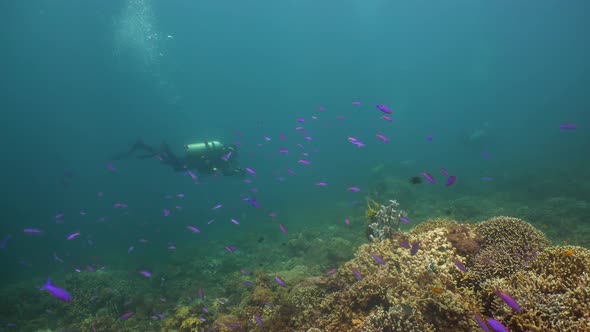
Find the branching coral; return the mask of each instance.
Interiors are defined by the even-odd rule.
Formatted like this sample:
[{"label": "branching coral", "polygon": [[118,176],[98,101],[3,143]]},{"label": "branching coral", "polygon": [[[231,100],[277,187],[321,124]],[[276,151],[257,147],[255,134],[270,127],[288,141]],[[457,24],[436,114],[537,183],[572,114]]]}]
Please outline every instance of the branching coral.
[{"label": "branching coral", "polygon": [[391,238],[399,229],[401,218],[405,216],[404,211],[398,210],[399,204],[394,200],[390,200],[388,205],[382,205],[376,213],[372,209],[369,204],[367,215],[367,221],[369,224],[367,230],[367,235],[370,240],[375,241],[381,241],[388,238]]},{"label": "branching coral", "polygon": [[521,270],[535,259],[539,252],[549,245],[548,239],[538,230],[526,222],[520,219],[508,217],[496,217],[488,220],[477,225],[475,229],[481,249],[472,257],[468,263],[472,266],[471,275],[474,283],[478,283],[493,277],[506,277]]}]

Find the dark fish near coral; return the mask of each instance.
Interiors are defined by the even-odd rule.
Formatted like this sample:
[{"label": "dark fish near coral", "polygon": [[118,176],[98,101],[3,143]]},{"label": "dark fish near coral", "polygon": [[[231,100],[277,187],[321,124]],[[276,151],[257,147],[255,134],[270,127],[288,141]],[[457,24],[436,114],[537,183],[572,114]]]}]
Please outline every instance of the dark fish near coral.
[{"label": "dark fish near coral", "polygon": [[412,184],[418,184],[422,183],[422,178],[415,176],[409,178],[409,182]]},{"label": "dark fish near coral", "polygon": [[413,256],[418,252],[420,245],[420,241],[416,241],[412,243],[411,252],[410,250],[411,256]]}]

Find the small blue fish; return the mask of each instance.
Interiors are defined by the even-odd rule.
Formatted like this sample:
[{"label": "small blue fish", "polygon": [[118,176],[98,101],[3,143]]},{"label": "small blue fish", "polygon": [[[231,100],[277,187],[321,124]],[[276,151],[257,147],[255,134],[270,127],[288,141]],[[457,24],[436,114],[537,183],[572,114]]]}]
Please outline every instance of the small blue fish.
[{"label": "small blue fish", "polygon": [[52,284],[50,279],[48,277],[47,281],[44,286],[41,287],[40,290],[45,290],[49,291],[52,296],[60,300],[65,302],[69,302],[72,301],[72,296],[64,289],[56,286]]}]

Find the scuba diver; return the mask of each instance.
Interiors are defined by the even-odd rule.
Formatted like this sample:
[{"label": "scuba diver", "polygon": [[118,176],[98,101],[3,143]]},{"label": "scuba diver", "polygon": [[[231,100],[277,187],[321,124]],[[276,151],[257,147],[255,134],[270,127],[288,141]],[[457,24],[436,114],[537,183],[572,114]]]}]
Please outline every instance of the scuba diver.
[{"label": "scuba diver", "polygon": [[128,152],[113,158],[120,159],[131,156],[139,152],[145,154],[137,155],[137,158],[141,159],[156,158],[164,164],[171,166],[176,171],[182,171],[195,170],[201,175],[210,175],[220,173],[226,176],[235,175],[244,175],[244,170],[237,166],[237,146],[234,144],[224,145],[217,141],[205,141],[200,143],[188,144],[184,146],[185,152],[185,156],[182,158],[177,157],[172,151],[167,143],[163,142],[158,148],[145,144],[143,141],[139,140],[132,146]]}]

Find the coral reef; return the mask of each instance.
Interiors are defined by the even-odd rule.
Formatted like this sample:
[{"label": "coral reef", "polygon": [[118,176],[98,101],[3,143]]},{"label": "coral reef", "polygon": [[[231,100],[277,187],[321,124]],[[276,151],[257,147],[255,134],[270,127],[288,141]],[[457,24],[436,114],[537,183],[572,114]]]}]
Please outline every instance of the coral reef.
[{"label": "coral reef", "polygon": [[[315,269],[305,269],[298,265],[273,273],[258,271],[254,288],[243,294],[240,303],[226,309],[210,326],[220,331],[238,328],[252,330],[297,331],[481,331],[474,316],[497,320],[513,331],[590,331],[590,251],[579,247],[549,247],[549,241],[542,233],[523,220],[506,217],[496,217],[478,224],[463,224],[447,219],[435,219],[417,226],[409,232],[398,231],[400,212],[394,200],[389,205],[375,210],[376,205],[370,206],[368,227],[372,242],[359,247],[352,259],[342,264],[333,275],[309,276]],[[511,296],[521,306],[519,312],[512,308],[498,295],[500,291]],[[278,274],[286,280],[286,287],[279,286],[272,278]]]}]

